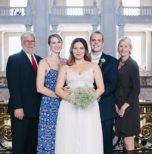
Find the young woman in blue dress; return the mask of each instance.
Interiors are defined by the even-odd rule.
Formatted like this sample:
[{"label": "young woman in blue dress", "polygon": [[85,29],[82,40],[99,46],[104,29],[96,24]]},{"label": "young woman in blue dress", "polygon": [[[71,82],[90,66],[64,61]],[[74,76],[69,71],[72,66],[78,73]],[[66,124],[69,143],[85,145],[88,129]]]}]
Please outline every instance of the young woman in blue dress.
[{"label": "young woman in blue dress", "polygon": [[40,62],[38,67],[37,82],[37,91],[42,94],[42,98],[41,102],[39,118],[38,139],[37,153],[40,154],[46,153],[53,154],[55,153],[55,144],[56,124],[57,116],[60,103],[60,99],[55,93],[56,82],[58,74],[58,71],[61,65],[65,64],[66,61],[60,57],[60,52],[62,48],[62,44],[63,42],[61,37],[57,34],[53,34],[48,37],[48,44],[50,48],[51,52],[51,54],[45,58]]}]

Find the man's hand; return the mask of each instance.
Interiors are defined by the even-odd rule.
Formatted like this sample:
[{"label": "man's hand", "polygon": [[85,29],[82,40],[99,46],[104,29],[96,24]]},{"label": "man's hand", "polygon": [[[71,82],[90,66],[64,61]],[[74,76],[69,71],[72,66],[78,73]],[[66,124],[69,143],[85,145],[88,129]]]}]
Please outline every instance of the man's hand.
[{"label": "man's hand", "polygon": [[68,94],[71,94],[72,91],[70,87],[69,86],[65,86],[64,88],[63,86],[63,90]]},{"label": "man's hand", "polygon": [[24,116],[24,113],[23,108],[18,108],[20,109],[15,109],[14,111],[14,115],[17,119],[22,120]]}]

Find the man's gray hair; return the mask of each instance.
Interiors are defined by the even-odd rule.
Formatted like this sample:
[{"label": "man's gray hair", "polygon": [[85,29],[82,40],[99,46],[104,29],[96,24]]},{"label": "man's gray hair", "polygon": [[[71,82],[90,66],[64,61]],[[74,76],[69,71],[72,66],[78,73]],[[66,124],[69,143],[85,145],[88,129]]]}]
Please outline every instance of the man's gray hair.
[{"label": "man's gray hair", "polygon": [[21,38],[21,42],[25,42],[23,41],[29,36],[33,37],[35,41],[35,34],[34,33],[30,31],[27,31],[22,34],[20,40]]}]

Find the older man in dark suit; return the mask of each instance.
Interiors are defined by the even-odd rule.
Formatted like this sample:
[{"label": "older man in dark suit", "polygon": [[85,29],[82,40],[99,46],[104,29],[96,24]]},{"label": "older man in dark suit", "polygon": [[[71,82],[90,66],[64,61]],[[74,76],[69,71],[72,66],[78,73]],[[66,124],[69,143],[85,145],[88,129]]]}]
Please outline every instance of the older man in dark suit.
[{"label": "older man in dark suit", "polygon": [[38,56],[34,54],[35,44],[35,37],[33,33],[31,32],[26,32],[21,35],[21,41],[22,49],[20,52],[10,56],[7,63],[6,74],[8,83],[8,87],[10,95],[10,97],[8,107],[8,111],[11,117],[12,134],[12,138],[13,154],[36,154],[37,139],[38,119],[40,100],[41,96],[37,93],[36,88],[36,83],[37,65],[39,62],[41,58]]},{"label": "older man in dark suit", "polygon": [[104,150],[104,154],[113,154],[112,136],[113,134],[113,122],[116,115],[115,106],[115,100],[114,93],[117,83],[118,76],[117,61],[116,59],[102,52],[104,44],[104,38],[103,34],[99,31],[96,31],[91,34],[90,39],[91,53],[92,61],[98,63],[101,69],[103,76],[104,83],[105,87],[105,91],[101,97],[99,101],[99,105],[101,118],[103,132]]}]

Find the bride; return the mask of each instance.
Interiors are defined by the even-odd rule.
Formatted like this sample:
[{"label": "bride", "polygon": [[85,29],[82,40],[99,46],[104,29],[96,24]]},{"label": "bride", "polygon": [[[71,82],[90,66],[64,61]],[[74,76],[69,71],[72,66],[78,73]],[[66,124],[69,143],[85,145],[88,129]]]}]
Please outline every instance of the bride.
[{"label": "bride", "polygon": [[[62,99],[58,114],[56,133],[56,137],[55,154],[103,154],[103,149],[102,132],[101,121],[100,117],[98,104],[97,100],[86,108],[78,107],[68,101],[68,99],[73,90],[78,87],[85,87],[85,86],[89,87],[91,93],[94,93],[98,99],[104,91],[104,87],[102,75],[101,71],[98,65],[89,61],[91,61],[90,56],[88,52],[88,48],[87,43],[83,38],[77,38],[73,40],[70,49],[70,57],[67,65],[62,66],[59,72],[56,88],[56,92]],[[65,81],[70,90],[64,92],[63,88],[65,84]],[[96,89],[94,89],[94,82],[96,85]]]}]

